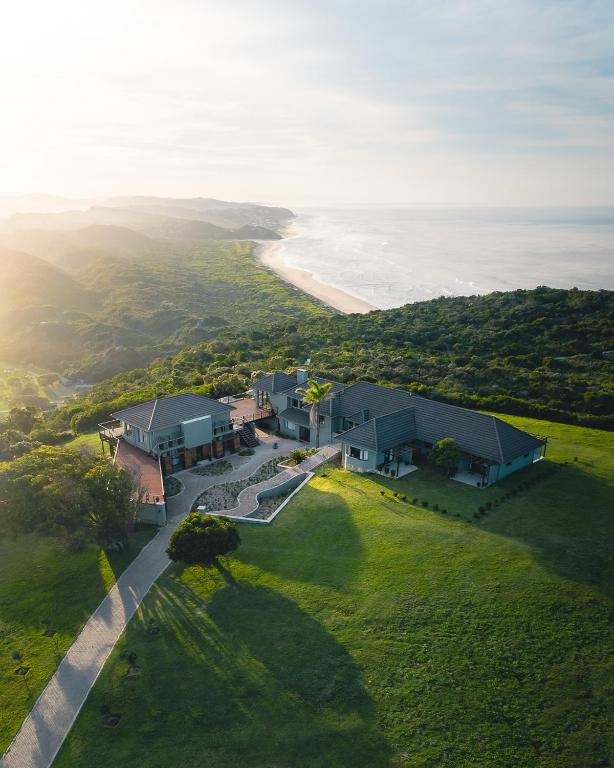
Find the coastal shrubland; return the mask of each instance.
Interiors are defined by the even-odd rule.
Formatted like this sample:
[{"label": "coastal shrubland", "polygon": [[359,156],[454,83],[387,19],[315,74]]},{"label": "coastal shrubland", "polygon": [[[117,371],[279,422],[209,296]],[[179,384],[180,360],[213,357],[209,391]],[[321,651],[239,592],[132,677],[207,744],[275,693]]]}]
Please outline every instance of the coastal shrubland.
[{"label": "coastal shrubland", "polygon": [[215,340],[190,346],[174,356],[162,357],[146,367],[118,375],[101,383],[73,404],[55,413],[49,421],[62,430],[75,418],[77,427],[90,427],[114,409],[160,395],[166,395],[190,389],[215,397],[233,387],[243,388],[254,370],[293,369],[310,358],[312,372],[348,383],[361,379],[403,387],[424,395],[466,407],[545,418],[611,429],[614,423],[614,291],[587,291],[540,288],[469,297],[442,298],[362,315],[305,316],[301,321],[265,322],[241,332],[220,329]]}]

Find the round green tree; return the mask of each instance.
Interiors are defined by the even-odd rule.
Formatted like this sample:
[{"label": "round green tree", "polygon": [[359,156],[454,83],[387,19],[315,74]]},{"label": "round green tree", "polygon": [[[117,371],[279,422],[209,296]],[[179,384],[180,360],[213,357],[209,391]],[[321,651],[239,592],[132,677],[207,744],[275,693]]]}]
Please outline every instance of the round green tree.
[{"label": "round green tree", "polygon": [[448,475],[451,475],[457,468],[461,455],[461,449],[457,442],[452,438],[444,438],[434,445],[430,455],[430,459],[433,464],[438,467]]},{"label": "round green tree", "polygon": [[219,557],[237,549],[240,543],[240,538],[237,528],[228,518],[220,516],[204,515],[198,512],[192,512],[178,527],[170,539],[167,554],[172,561],[192,565],[197,564],[205,566],[211,566],[216,565]]}]

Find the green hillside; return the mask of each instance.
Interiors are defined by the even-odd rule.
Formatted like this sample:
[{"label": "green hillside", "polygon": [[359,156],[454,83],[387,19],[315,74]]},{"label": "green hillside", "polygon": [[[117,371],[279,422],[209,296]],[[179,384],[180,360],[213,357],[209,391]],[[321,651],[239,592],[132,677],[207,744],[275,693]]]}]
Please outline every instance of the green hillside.
[{"label": "green hillside", "polygon": [[108,228],[96,225],[84,231],[64,233],[23,232],[12,237],[31,251],[20,255],[6,249],[0,252],[0,289],[4,298],[0,310],[0,360],[12,364],[41,366],[89,381],[99,380],[128,369],[144,365],[160,355],[168,355],[197,342],[213,339],[223,329],[233,332],[291,320],[303,322],[309,315],[325,316],[329,311],[282,283],[252,258],[253,243],[246,241],[162,241],[119,227]]},{"label": "green hillside", "polygon": [[170,393],[234,375],[248,377],[252,371],[291,368],[310,358],[312,371],[346,382],[367,379],[390,385],[405,386],[437,398],[470,407],[539,416],[609,428],[614,428],[614,292],[540,289],[469,297],[443,298],[365,315],[329,315],[324,322],[316,313],[302,319],[260,324],[241,333],[221,327],[215,340],[188,347],[173,358],[160,359],[144,370],[131,372],[101,383],[71,412],[108,411],[127,400],[145,399],[159,393]]},{"label": "green hillside", "polygon": [[[272,526],[241,526],[242,546],[226,563],[234,581],[226,582],[217,570],[174,567],[157,582],[110,657],[54,764],[59,768],[81,765],[118,766],[289,766],[296,768],[511,768],[595,768],[612,764],[611,715],[614,704],[611,648],[614,641],[613,520],[614,435],[601,431],[514,418],[515,425],[549,436],[547,459],[485,491],[433,476],[424,468],[398,481],[357,475],[327,466],[287,505]],[[128,653],[135,653],[140,675],[127,677]],[[115,729],[104,727],[105,711],[121,717]],[[480,514],[477,507],[490,500],[493,510]],[[161,629],[157,636],[148,633],[149,620]]]}]

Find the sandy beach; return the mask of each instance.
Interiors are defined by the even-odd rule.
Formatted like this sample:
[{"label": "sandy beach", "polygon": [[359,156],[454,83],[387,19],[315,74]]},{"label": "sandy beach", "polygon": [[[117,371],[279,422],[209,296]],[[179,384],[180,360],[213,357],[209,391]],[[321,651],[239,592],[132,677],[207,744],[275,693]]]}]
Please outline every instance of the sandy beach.
[{"label": "sandy beach", "polygon": [[282,279],[344,314],[359,313],[363,314],[375,310],[374,306],[337,288],[319,281],[308,271],[288,266],[284,262],[280,252],[281,243],[277,241],[260,241],[254,253],[257,260],[273,271]]}]

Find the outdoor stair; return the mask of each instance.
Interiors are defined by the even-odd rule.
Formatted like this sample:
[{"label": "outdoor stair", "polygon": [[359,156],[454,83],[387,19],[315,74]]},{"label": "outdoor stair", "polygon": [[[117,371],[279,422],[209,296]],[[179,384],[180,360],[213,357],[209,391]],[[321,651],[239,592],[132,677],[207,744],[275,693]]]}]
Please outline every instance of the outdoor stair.
[{"label": "outdoor stair", "polygon": [[252,424],[248,423],[244,423],[238,431],[239,436],[242,443],[248,448],[253,449],[260,443],[256,435]]}]

